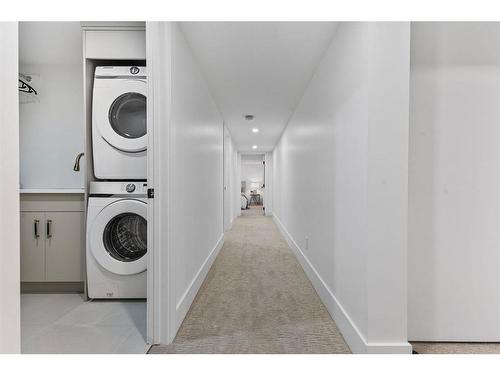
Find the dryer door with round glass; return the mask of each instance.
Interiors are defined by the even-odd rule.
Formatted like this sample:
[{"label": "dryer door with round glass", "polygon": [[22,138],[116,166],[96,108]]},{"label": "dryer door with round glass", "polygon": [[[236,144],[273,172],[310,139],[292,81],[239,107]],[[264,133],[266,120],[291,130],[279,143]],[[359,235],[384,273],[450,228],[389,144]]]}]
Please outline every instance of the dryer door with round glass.
[{"label": "dryer door with round glass", "polygon": [[92,254],[99,264],[107,270],[113,273],[123,275],[130,275],[139,273],[145,271],[147,267],[147,204],[143,201],[132,199],[123,199],[112,203],[103,208],[94,220],[89,238]]},{"label": "dryer door with round glass", "polygon": [[99,94],[100,100],[94,101],[97,126],[100,135],[112,146],[119,150],[126,152],[137,152],[144,151],[147,146],[146,100],[147,88],[146,80],[132,79],[107,79],[99,81]]}]

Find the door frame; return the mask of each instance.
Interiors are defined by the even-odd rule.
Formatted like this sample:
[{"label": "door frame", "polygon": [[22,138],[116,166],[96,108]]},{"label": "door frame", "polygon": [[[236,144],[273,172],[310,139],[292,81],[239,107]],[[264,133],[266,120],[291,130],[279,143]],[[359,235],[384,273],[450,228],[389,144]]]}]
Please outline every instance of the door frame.
[{"label": "door frame", "polygon": [[264,181],[265,187],[264,194],[264,198],[265,216],[273,216],[273,152],[271,151],[265,153],[264,158]]},{"label": "door frame", "polygon": [[223,228],[224,232],[231,230],[232,218],[232,204],[231,200],[232,196],[232,186],[231,175],[233,171],[231,167],[232,165],[231,160],[233,151],[231,145],[232,141],[231,134],[223,122]]},{"label": "door frame", "polygon": [[18,22],[0,22],[0,50],[2,57],[0,64],[0,122],[2,130],[2,137],[0,137],[0,179],[2,183],[0,187],[0,235],[2,239],[2,252],[3,258],[0,267],[0,297],[1,301],[0,322],[0,353],[21,353],[20,268],[20,222],[19,189],[19,100],[17,88],[18,70]]},{"label": "door frame", "polygon": [[148,197],[148,266],[147,289],[147,343],[167,345],[173,341],[172,320],[172,308],[174,308],[171,280],[171,271],[170,256],[171,252],[170,219],[170,188],[171,158],[170,133],[172,58],[172,22],[146,22],[146,62],[148,74],[147,120],[148,142],[147,162],[148,176],[148,194],[153,188],[153,197]]}]

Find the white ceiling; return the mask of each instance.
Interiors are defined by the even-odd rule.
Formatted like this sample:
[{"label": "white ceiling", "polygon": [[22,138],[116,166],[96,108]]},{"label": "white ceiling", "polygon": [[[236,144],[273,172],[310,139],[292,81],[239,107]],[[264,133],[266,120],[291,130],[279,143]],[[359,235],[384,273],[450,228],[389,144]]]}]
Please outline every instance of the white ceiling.
[{"label": "white ceiling", "polygon": [[[306,87],[332,37],[337,23],[328,22],[186,22],[181,24],[181,28],[198,61],[216,100],[221,109],[224,119],[240,152],[252,152],[252,145],[257,145],[260,152],[273,149]],[[251,114],[256,117],[252,122],[244,119],[244,114]],[[260,128],[260,132],[256,134],[251,132],[252,127]]]},{"label": "white ceiling", "polygon": [[82,31],[79,22],[19,22],[19,58],[20,64],[82,64],[83,46]]}]

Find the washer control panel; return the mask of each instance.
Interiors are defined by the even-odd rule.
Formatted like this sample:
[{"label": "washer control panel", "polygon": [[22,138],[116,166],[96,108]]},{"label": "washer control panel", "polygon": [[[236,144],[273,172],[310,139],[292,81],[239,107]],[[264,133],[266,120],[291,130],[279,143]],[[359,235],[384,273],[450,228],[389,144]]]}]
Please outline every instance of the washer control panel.
[{"label": "washer control panel", "polygon": [[147,193],[147,183],[143,182],[127,182],[122,184],[122,189],[120,189],[128,194],[138,194],[142,195]]},{"label": "washer control panel", "polygon": [[120,193],[117,194],[134,195],[146,195],[147,193],[147,182],[134,181],[132,182],[122,182],[120,188]]},{"label": "washer control panel", "polygon": [[90,189],[89,194],[102,196],[123,195],[146,196],[148,191],[147,182],[143,181],[125,181],[121,182],[117,181],[91,181],[90,184]]}]

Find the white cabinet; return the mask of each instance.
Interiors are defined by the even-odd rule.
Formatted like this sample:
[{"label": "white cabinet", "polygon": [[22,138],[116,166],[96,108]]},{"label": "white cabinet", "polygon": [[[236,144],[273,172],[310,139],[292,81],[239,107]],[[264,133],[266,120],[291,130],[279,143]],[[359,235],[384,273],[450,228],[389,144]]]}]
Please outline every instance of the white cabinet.
[{"label": "white cabinet", "polygon": [[31,286],[24,290],[42,291],[69,291],[65,287],[78,285],[83,287],[85,262],[84,229],[85,223],[83,194],[21,194],[21,205],[20,231],[21,239],[21,281],[26,285]]},{"label": "white cabinet", "polygon": [[42,232],[42,228],[45,218],[45,213],[41,212],[21,212],[20,217],[20,224],[21,272],[21,281],[45,281],[45,236]]},{"label": "white cabinet", "polygon": [[81,25],[83,32],[84,60],[146,60],[146,39],[145,22],[83,22]]},{"label": "white cabinet", "polygon": [[68,281],[70,282],[83,281],[83,259],[84,251],[82,247],[83,223],[83,212],[48,212],[46,216],[47,235],[45,253],[45,261],[46,281]]},{"label": "white cabinet", "polygon": [[121,30],[117,31],[109,30],[104,31],[98,30],[85,31],[85,54],[87,59],[132,59],[146,59],[146,53],[145,42],[146,38],[145,30]]},{"label": "white cabinet", "polygon": [[83,212],[21,212],[21,281],[26,282],[76,282],[83,281],[83,251],[82,247],[83,221]]}]

